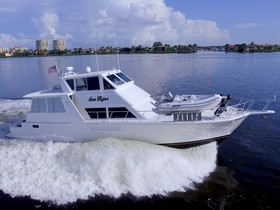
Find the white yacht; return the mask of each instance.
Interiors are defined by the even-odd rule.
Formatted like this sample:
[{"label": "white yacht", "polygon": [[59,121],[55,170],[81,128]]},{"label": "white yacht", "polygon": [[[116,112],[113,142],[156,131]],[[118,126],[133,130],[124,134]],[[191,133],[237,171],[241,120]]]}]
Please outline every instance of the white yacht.
[{"label": "white yacht", "polygon": [[72,67],[67,67],[67,72],[59,75],[59,84],[50,89],[37,92],[23,96],[32,100],[30,112],[27,113],[26,119],[16,125],[10,127],[10,133],[6,136],[16,138],[26,138],[36,140],[44,140],[75,142],[82,142],[96,140],[101,138],[110,137],[139,141],[155,144],[182,148],[221,140],[228,136],[250,115],[261,114],[265,115],[275,113],[267,108],[272,100],[269,100],[263,110],[252,110],[253,101],[245,101],[233,106],[228,105],[229,97],[219,97],[215,94],[208,97],[199,96],[205,105],[208,100],[216,102],[210,106],[201,106],[198,110],[197,107],[191,109],[187,108],[187,104],[180,102],[184,108],[166,110],[162,111],[159,107],[159,105],[166,102],[156,100],[148,93],[136,85],[133,80],[124,74],[121,70],[117,69],[102,71],[92,72],[88,66],[84,73],[76,73]]}]

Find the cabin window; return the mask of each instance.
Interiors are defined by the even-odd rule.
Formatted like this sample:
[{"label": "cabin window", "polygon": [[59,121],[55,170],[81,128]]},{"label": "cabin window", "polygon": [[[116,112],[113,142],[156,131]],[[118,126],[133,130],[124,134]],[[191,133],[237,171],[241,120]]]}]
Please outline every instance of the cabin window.
[{"label": "cabin window", "polygon": [[45,99],[32,99],[31,110],[32,113],[42,113],[47,112],[46,106],[46,102]]},{"label": "cabin window", "polygon": [[57,113],[66,112],[63,104],[61,98],[55,97],[57,98],[49,98],[47,99],[48,111],[50,113]]},{"label": "cabin window", "polygon": [[136,118],[135,115],[132,114],[127,108],[123,107],[113,107],[109,108],[109,118]]},{"label": "cabin window", "polygon": [[100,90],[99,78],[97,77],[89,77],[87,78],[80,78],[76,79],[76,89],[77,91],[88,90]]},{"label": "cabin window", "polygon": [[85,109],[90,117],[90,118],[95,119],[102,119],[107,118],[106,113],[106,108],[87,108]]},{"label": "cabin window", "polygon": [[120,78],[126,82],[130,82],[132,80],[129,78],[124,74],[120,72],[120,73],[115,74],[120,77]]},{"label": "cabin window", "polygon": [[53,98],[54,103],[55,105],[54,104],[55,110],[55,112],[66,112],[65,108],[62,102],[61,98],[57,97],[58,98]]},{"label": "cabin window", "polygon": [[117,85],[117,86],[122,84],[125,82],[122,80],[114,74],[110,75],[109,75],[106,77],[116,85]]},{"label": "cabin window", "polygon": [[99,79],[98,77],[89,77],[88,79],[87,77],[88,90],[100,90]]},{"label": "cabin window", "polygon": [[87,79],[85,78],[80,78],[76,79],[76,90],[79,91],[83,90],[87,90]]},{"label": "cabin window", "polygon": [[39,105],[39,100],[37,99],[32,99],[31,107],[31,111],[32,113],[36,113],[40,112]]},{"label": "cabin window", "polygon": [[47,112],[46,104],[46,100],[44,99],[38,99],[39,104],[39,108],[40,112]]},{"label": "cabin window", "polygon": [[112,89],[114,89],[114,87],[107,81],[103,78],[103,85],[105,90]]},{"label": "cabin window", "polygon": [[44,99],[46,98],[40,99],[32,99],[31,109],[31,113],[44,113],[48,112],[49,113],[66,112],[63,104],[61,98],[57,97],[58,98],[50,98]]},{"label": "cabin window", "polygon": [[74,80],[73,79],[70,79],[66,80],[66,81],[72,90],[74,90]]}]

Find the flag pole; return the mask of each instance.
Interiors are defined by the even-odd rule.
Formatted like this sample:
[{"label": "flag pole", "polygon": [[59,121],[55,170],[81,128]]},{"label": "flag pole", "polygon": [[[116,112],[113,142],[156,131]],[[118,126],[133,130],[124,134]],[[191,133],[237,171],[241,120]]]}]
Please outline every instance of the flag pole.
[{"label": "flag pole", "polygon": [[55,66],[58,73],[58,76],[61,76],[61,74],[57,65],[57,62],[55,62]]}]

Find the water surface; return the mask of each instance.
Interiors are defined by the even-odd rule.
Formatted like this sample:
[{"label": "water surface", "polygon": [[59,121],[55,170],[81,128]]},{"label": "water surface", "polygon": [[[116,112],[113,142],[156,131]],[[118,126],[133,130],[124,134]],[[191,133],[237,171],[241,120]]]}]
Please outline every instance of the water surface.
[{"label": "water surface", "polygon": [[35,208],[113,208],[117,206],[121,208],[156,208],[182,206],[189,209],[201,208],[208,209],[234,209],[249,205],[254,209],[278,209],[280,205],[279,198],[280,186],[279,101],[272,103],[270,108],[277,112],[265,118],[261,116],[251,116],[228,138],[218,146],[214,143],[200,147],[180,150],[110,138],[83,144],[20,141],[12,139],[8,140],[2,136],[8,131],[8,126],[23,117],[29,109],[30,101],[22,98],[26,94],[43,89],[50,88],[59,81],[56,73],[48,74],[48,67],[57,62],[60,71],[64,71],[66,66],[73,66],[78,72],[84,72],[88,65],[94,71],[115,68],[120,64],[121,69],[141,87],[155,97],[168,93],[177,94],[185,93],[194,94],[204,94],[219,93],[232,95],[232,103],[244,98],[256,99],[256,107],[261,108],[267,100],[280,93],[280,53],[241,54],[217,52],[200,52],[195,54],[177,54],[127,55],[97,55],[98,66],[95,55],[21,58],[0,58],[0,65],[0,176],[0,207],[19,209],[24,206],[30,209]]}]

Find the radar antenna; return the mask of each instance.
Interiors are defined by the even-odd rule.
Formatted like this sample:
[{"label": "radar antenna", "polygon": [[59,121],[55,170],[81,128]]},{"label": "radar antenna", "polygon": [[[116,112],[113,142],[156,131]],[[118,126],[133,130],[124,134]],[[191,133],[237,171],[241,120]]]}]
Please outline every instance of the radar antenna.
[{"label": "radar antenna", "polygon": [[[97,70],[99,73],[99,66],[97,54],[97,50],[96,45],[93,37],[94,50],[95,52],[95,56],[96,62]],[[93,25],[91,13],[89,13],[90,17],[91,28],[91,32],[93,35]]]}]

